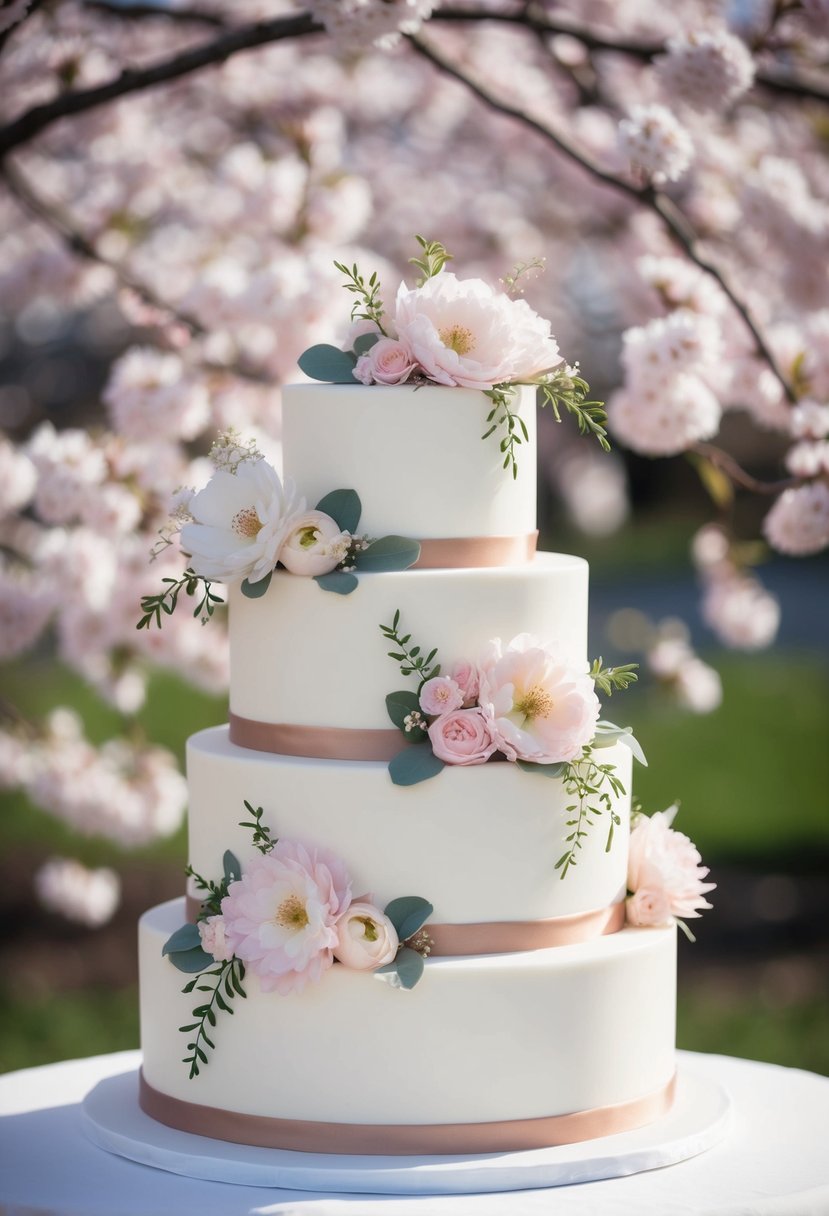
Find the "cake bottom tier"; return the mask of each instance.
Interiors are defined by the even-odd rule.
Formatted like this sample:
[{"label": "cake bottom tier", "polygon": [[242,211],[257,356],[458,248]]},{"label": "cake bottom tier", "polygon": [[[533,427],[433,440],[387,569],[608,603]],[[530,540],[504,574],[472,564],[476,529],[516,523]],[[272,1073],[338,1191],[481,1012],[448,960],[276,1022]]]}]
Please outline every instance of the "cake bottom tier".
[{"label": "cake bottom tier", "polygon": [[248,999],[235,999],[233,1016],[222,1013],[207,1033],[216,1046],[193,1080],[182,1058],[194,1036],[177,1029],[193,1021],[191,1009],[209,999],[208,993],[181,993],[188,978],[160,954],[165,941],[184,921],[183,899],[150,909],[139,925],[143,1109],[166,1124],[227,1140],[320,1152],[417,1153],[504,1151],[587,1139],[650,1123],[669,1108],[674,1067],[676,930],[629,928],[591,942],[526,953],[428,960],[421,982],[411,991],[395,990],[376,976],[335,965],[301,994],[262,993],[250,972],[244,981]]}]

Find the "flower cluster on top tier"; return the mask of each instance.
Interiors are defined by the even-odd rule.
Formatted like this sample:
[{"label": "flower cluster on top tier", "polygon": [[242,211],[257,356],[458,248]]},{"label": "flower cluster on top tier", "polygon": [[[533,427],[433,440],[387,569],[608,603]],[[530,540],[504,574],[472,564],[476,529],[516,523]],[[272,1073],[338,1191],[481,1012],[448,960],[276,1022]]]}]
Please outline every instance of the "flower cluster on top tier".
[{"label": "flower cluster on top tier", "polygon": [[703,896],[715,889],[716,884],[704,882],[709,870],[701,864],[701,855],[688,837],[672,828],[672,823],[679,807],[675,805],[665,811],[646,816],[640,814],[634,817],[630,839],[628,867],[626,913],[628,923],[637,926],[662,926],[676,921],[692,939],[682,918],[699,918],[701,910],[712,908]]}]

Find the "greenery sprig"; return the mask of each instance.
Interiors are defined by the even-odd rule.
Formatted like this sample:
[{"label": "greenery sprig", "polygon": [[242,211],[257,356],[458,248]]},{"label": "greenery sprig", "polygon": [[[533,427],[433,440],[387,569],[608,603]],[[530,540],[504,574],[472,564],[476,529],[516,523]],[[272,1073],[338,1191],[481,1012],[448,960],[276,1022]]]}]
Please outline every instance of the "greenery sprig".
[{"label": "greenery sprig", "polygon": [[499,442],[500,450],[503,456],[503,469],[511,469],[513,478],[517,478],[518,468],[515,450],[519,444],[530,441],[525,421],[511,407],[511,401],[516,393],[516,386],[503,384],[484,391],[484,395],[490,398],[493,403],[493,408],[487,416],[486,422],[491,424],[482,436],[485,440],[501,427],[505,427],[505,433]]},{"label": "greenery sprig", "polygon": [[334,261],[335,268],[346,277],[345,289],[357,297],[352,304],[351,320],[363,319],[374,323],[383,335],[387,333],[381,321],[385,311],[382,303],[380,282],[376,271],[372,273],[367,282],[355,262],[351,268],[342,263]]},{"label": "greenery sprig", "polygon": [[512,295],[516,293],[520,280],[533,271],[544,272],[546,260],[543,256],[536,256],[515,266],[512,271],[503,278],[502,283],[508,295]]},{"label": "greenery sprig", "polygon": [[583,379],[564,368],[549,373],[539,384],[542,407],[549,405],[552,409],[557,422],[561,422],[561,409],[565,410],[576,418],[580,434],[593,434],[604,451],[610,451],[610,446],[605,425],[607,417],[603,402],[586,400],[589,390],[589,384]]},{"label": "greenery sprig", "polygon": [[606,696],[611,696],[614,690],[623,691],[638,680],[637,670],[638,664],[629,664],[616,667],[604,667],[602,658],[594,660],[589,673],[594,682]]},{"label": "greenery sprig", "polygon": [[421,277],[416,280],[416,286],[421,287],[430,278],[438,274],[453,257],[440,241],[428,241],[422,236],[416,234],[415,238],[422,250],[422,256],[408,259],[409,263],[421,271]]},{"label": "greenery sprig", "polygon": [[577,865],[577,855],[597,818],[607,813],[609,824],[605,852],[609,852],[612,846],[615,828],[621,824],[621,817],[613,808],[613,796],[619,797],[625,794],[625,786],[615,774],[615,766],[611,764],[597,764],[592,755],[592,750],[588,745],[579,759],[564,765],[562,774],[567,794],[576,800],[565,808],[570,817],[565,825],[573,830],[565,837],[568,847],[555,864],[555,869],[560,872],[560,878],[564,879],[570,867]]},{"label": "greenery sprig", "polygon": [[[234,1012],[231,1002],[237,996],[246,998],[246,993],[242,984],[245,974],[244,962],[234,957],[211,970],[204,972],[186,984],[182,991],[189,994],[194,990],[210,994],[210,1000],[197,1006],[192,1010],[193,1022],[179,1027],[180,1032],[187,1034],[196,1031],[193,1040],[187,1044],[188,1055],[182,1061],[190,1066],[189,1076],[191,1080],[199,1075],[200,1066],[209,1063],[206,1049],[215,1050],[215,1044],[207,1032],[207,1025],[212,1029],[217,1025],[216,1009],[231,1016]],[[198,981],[213,979],[213,983],[201,983]]]},{"label": "greenery sprig", "polygon": [[264,856],[272,851],[278,842],[278,838],[273,836],[269,828],[262,823],[263,807],[255,808],[245,799],[244,804],[251,817],[250,821],[239,821],[239,825],[253,831],[252,843]]},{"label": "greenery sprig", "polygon": [[420,681],[419,688],[428,680],[440,674],[440,664],[431,665],[437,654],[437,648],[433,648],[428,655],[422,655],[420,645],[408,646],[411,638],[411,634],[399,635],[400,612],[399,608],[394,615],[392,626],[380,625],[381,631],[386,639],[391,641],[398,649],[388,652],[388,656],[401,664],[401,673],[406,676],[415,675]]},{"label": "greenery sprig", "polygon": [[136,629],[150,628],[154,622],[158,629],[162,627],[163,615],[171,616],[178,606],[180,594],[183,590],[188,597],[195,597],[201,586],[201,596],[198,600],[193,612],[194,617],[201,616],[204,624],[212,616],[217,605],[225,603],[223,599],[212,590],[212,583],[188,568],[180,579],[168,577],[161,580],[166,586],[165,591],[141,597],[141,609],[144,614],[137,624]]},{"label": "greenery sprig", "polygon": [[234,854],[228,849],[223,856],[223,878],[219,883],[206,879],[201,875],[188,863],[185,868],[185,876],[193,878],[197,888],[204,896],[202,901],[203,907],[200,920],[209,915],[218,915],[221,911],[221,902],[227,894],[230,884],[241,877],[241,866]]}]

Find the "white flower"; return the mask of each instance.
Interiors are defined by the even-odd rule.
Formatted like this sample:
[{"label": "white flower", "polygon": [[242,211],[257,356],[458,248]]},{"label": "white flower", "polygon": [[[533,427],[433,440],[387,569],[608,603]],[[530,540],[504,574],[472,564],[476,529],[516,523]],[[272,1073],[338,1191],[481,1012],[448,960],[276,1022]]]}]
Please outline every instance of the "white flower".
[{"label": "white flower", "polygon": [[631,386],[616,393],[609,403],[608,411],[609,425],[614,434],[629,448],[644,455],[659,456],[674,455],[685,450],[697,441],[709,439],[716,434],[721,419],[721,408],[715,396],[699,377],[682,372],[661,388],[636,389]]},{"label": "white flower", "polygon": [[806,439],[791,448],[786,455],[785,462],[788,470],[794,477],[811,478],[823,475],[829,475],[829,440],[810,441]]},{"label": "white flower", "polygon": [[803,400],[791,411],[790,422],[791,433],[795,438],[820,440],[829,436],[829,405],[824,405],[812,400]]},{"label": "white flower", "polygon": [[722,109],[744,93],[752,84],[754,77],[754,64],[750,51],[740,39],[724,30],[697,31],[672,37],[667,43],[667,54],[655,59],[655,67],[663,87],[667,93],[699,111]]},{"label": "white flower", "polygon": [[190,511],[195,522],[184,524],[181,534],[182,550],[190,557],[192,568],[202,577],[228,582],[240,581],[246,578],[251,582],[257,582],[273,571],[290,525],[291,518],[304,508],[304,501],[297,499],[292,482],[282,484],[274,468],[263,460],[240,462],[235,473],[217,469],[207,486],[194,496],[190,503]]},{"label": "white flower", "polygon": [[690,164],[693,156],[693,144],[687,131],[666,107],[656,104],[645,106],[633,106],[629,117],[619,123],[618,137],[620,150],[629,160],[634,168],[641,170],[656,183],[679,180]]},{"label": "white flower", "polygon": [[778,498],[764,520],[763,531],[770,544],[780,552],[795,555],[814,554],[829,545],[829,486],[821,480],[810,484],[787,489]]},{"label": "white flower", "polygon": [[399,943],[396,930],[387,916],[371,902],[365,900],[352,903],[336,922],[337,942],[333,949],[334,957],[345,966],[360,970],[374,970],[387,964],[395,958]]},{"label": "white flower", "polygon": [[316,577],[334,570],[347,554],[351,539],[350,534],[341,532],[338,524],[329,516],[321,511],[313,510],[294,517],[288,522],[288,530],[278,556],[283,566],[293,574],[311,577]]},{"label": "white flower", "polygon": [[715,669],[698,658],[694,657],[681,665],[675,677],[674,692],[680,704],[694,713],[703,714],[713,712],[722,702],[722,683],[719,674]]},{"label": "white flower", "polygon": [[13,445],[4,437],[0,437],[0,518],[26,506],[34,493],[37,479],[37,473],[31,460],[22,452],[16,451]]},{"label": "white flower", "polygon": [[402,282],[396,299],[395,326],[400,341],[408,346],[427,377],[440,384],[486,389],[498,383],[528,381],[563,362],[548,322],[543,320],[521,299],[513,300],[478,279],[459,280],[454,274],[444,271],[431,277],[420,287],[410,289]]}]

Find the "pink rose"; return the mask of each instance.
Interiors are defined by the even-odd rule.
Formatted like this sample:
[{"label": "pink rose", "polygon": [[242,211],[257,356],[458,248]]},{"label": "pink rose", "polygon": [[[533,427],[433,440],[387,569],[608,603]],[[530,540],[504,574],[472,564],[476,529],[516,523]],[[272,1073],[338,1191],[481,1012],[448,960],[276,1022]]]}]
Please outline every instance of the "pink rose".
[{"label": "pink rose", "polygon": [[629,896],[626,902],[626,918],[629,924],[639,927],[645,927],[664,926],[670,924],[671,920],[670,900],[664,891],[642,888],[635,893]]},{"label": "pink rose", "polygon": [[496,752],[496,744],[492,737],[487,720],[479,708],[453,710],[436,719],[429,728],[428,732],[434,754],[446,763],[460,765],[471,765],[483,763]]},{"label": "pink rose", "polygon": [[380,338],[366,353],[358,358],[353,374],[363,384],[377,383],[387,385],[399,384],[406,381],[417,365],[407,345],[392,338]]},{"label": "pink rose", "polygon": [[456,682],[451,677],[439,676],[426,681],[420,691],[420,708],[426,715],[441,715],[461,707],[464,699],[461,690]]},{"label": "pink rose", "polygon": [[670,826],[677,811],[675,806],[666,811],[636,818],[630,837],[627,884],[630,895],[628,899],[628,918],[632,924],[645,925],[669,924],[672,918],[699,918],[700,910],[712,907],[703,897],[716,886],[703,881],[710,871],[701,865],[700,853],[686,835],[673,830]]},{"label": "pink rose", "polygon": [[464,707],[469,708],[477,702],[479,691],[479,678],[477,666],[467,661],[459,661],[452,668],[451,677],[458,686],[462,694]]},{"label": "pink rose", "polygon": [[218,962],[227,961],[231,956],[225,938],[225,927],[224,918],[220,915],[214,915],[198,923],[198,927],[202,948],[205,952],[211,955]]},{"label": "pink rose", "polygon": [[396,957],[399,941],[394,926],[387,916],[369,901],[353,902],[337,922],[338,939],[333,951],[335,959],[349,968],[361,970],[374,970],[392,961]]}]

